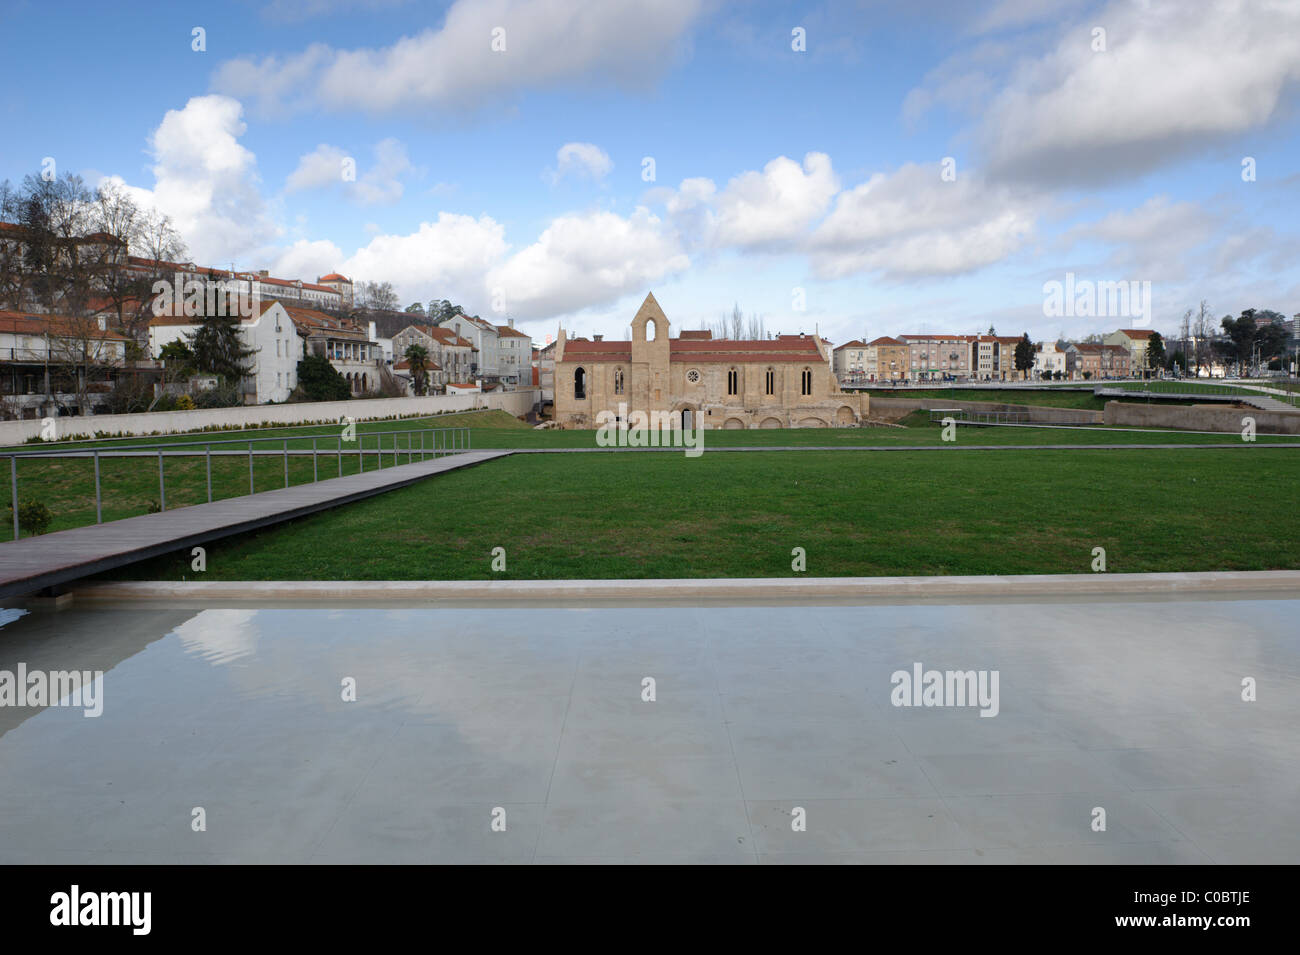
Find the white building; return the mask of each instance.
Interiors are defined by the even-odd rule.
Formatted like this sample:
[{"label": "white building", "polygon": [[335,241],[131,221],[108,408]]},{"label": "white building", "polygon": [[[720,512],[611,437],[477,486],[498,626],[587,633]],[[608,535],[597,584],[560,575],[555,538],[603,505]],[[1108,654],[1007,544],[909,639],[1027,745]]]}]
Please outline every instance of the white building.
[{"label": "white building", "polygon": [[[304,340],[285,309],[278,301],[260,302],[256,317],[247,316],[240,318],[240,331],[245,347],[257,350],[249,361],[253,371],[242,383],[245,404],[285,401],[297,384],[297,364],[304,356]],[[175,341],[185,341],[201,327],[201,320],[184,316],[157,316],[151,320],[149,330],[149,354],[156,359],[164,346]]]},{"label": "white building", "polygon": [[1049,343],[1039,343],[1035,345],[1035,353],[1033,371],[1033,378],[1042,378],[1045,371],[1055,376],[1058,371],[1064,379],[1067,370],[1066,353],[1054,342]]},{"label": "white building", "polygon": [[866,373],[866,361],[867,345],[859,340],[853,340],[835,348],[833,352],[833,372],[840,381],[862,378]]},{"label": "white building", "polygon": [[454,315],[444,320],[440,326],[450,329],[459,337],[470,341],[477,352],[476,367],[470,370],[477,377],[491,381],[500,377],[499,364],[499,333],[497,327],[477,317],[461,315]]},{"label": "white building", "polygon": [[501,381],[511,387],[530,387],[532,382],[531,367],[532,342],[531,337],[513,328],[513,318],[504,326],[497,326],[498,340],[498,368]]}]

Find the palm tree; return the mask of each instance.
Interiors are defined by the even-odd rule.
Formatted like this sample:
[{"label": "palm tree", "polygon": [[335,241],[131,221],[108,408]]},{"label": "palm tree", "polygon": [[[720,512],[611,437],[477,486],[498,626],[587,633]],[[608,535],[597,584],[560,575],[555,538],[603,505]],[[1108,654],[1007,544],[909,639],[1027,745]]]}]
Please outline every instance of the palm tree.
[{"label": "palm tree", "polygon": [[417,344],[413,344],[406,349],[404,356],[408,361],[412,377],[414,389],[417,396],[424,396],[427,390],[428,356],[427,348]]}]

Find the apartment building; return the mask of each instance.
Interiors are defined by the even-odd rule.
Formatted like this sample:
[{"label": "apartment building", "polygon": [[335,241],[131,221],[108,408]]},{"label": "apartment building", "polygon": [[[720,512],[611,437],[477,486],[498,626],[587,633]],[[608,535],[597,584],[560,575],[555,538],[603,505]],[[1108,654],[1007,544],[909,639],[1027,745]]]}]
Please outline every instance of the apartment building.
[{"label": "apartment building", "polygon": [[439,326],[449,329],[456,335],[471,342],[476,352],[471,374],[488,382],[496,381],[500,377],[499,362],[499,345],[500,333],[496,326],[476,316],[457,314],[443,320]]},{"label": "apartment building", "polygon": [[499,375],[501,383],[511,387],[527,387],[531,385],[531,338],[514,328],[514,319],[509,319],[507,325],[497,326]]},{"label": "apartment building", "polygon": [[837,347],[832,350],[832,368],[837,379],[841,381],[861,380],[867,377],[866,364],[866,344],[859,340],[853,340]]},{"label": "apartment building", "polygon": [[1104,344],[1121,346],[1127,349],[1129,353],[1131,370],[1136,374],[1148,367],[1147,357],[1149,344],[1154,334],[1153,330],[1137,329],[1120,329],[1102,338]]},{"label": "apartment building", "polygon": [[907,343],[895,338],[884,336],[872,340],[865,348],[865,370],[869,381],[894,381],[905,380],[908,376],[910,347]]},{"label": "apartment building", "polygon": [[126,365],[128,339],[108,329],[104,318],[79,319],[67,316],[6,311],[0,311],[0,412],[6,418],[31,418],[57,415],[61,411],[88,411],[101,402]]},{"label": "apartment building", "polygon": [[971,336],[947,334],[905,334],[896,337],[908,347],[907,364],[907,376],[909,380],[940,380],[951,377],[964,378],[971,374]]},{"label": "apartment building", "polygon": [[[244,404],[285,401],[297,384],[297,364],[304,356],[304,339],[287,309],[277,301],[260,302],[255,314],[241,317],[239,327],[244,347],[257,352],[250,360],[251,373],[240,382]],[[187,342],[201,327],[202,319],[173,313],[152,317],[148,331],[148,349],[151,356],[157,359],[163,347],[174,341]]]},{"label": "apartment building", "polygon": [[1131,360],[1128,348],[1118,345],[1091,343],[1071,343],[1067,349],[1067,364],[1071,378],[1097,379],[1130,377],[1131,372]]},{"label": "apartment building", "polygon": [[304,340],[304,355],[325,356],[334,368],[348,381],[352,394],[359,395],[378,390],[386,367],[380,343],[370,339],[367,329],[363,329],[350,320],[339,318],[314,310],[291,305],[282,305]]},{"label": "apartment building", "polygon": [[439,367],[430,370],[430,387],[437,392],[443,392],[451,381],[466,381],[472,376],[475,363],[475,349],[471,341],[458,336],[448,328],[434,325],[410,325],[392,337],[395,364],[405,361],[405,353],[410,346],[417,345],[424,347],[431,361]]}]

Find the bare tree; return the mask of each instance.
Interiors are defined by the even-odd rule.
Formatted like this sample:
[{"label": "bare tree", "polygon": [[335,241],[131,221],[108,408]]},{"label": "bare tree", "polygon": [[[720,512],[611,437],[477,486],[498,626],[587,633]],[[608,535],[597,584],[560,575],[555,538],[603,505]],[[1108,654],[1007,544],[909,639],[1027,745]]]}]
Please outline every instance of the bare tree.
[{"label": "bare tree", "polygon": [[24,300],[27,283],[23,265],[24,255],[23,231],[18,222],[20,215],[20,193],[6,180],[0,184],[0,309],[21,310],[27,305]]},{"label": "bare tree", "polygon": [[91,394],[108,390],[112,369],[120,366],[124,357],[124,342],[119,336],[107,330],[105,318],[83,315],[51,317],[48,321],[49,331],[46,336],[47,364],[47,381],[50,376],[75,396],[79,414],[91,414]]},{"label": "bare tree", "polygon": [[1194,341],[1192,358],[1195,362],[1196,374],[1199,378],[1201,367],[1213,361],[1213,341],[1215,334],[1215,329],[1210,309],[1206,300],[1202,299],[1193,328]]},{"label": "bare tree", "polygon": [[80,177],[76,175],[50,180],[28,174],[25,178],[18,202],[18,224],[21,230],[24,294],[50,313],[84,314],[94,291],[94,239],[88,236],[92,195]]},{"label": "bare tree", "polygon": [[371,281],[359,284],[357,297],[359,306],[364,309],[379,311],[395,311],[399,309],[399,300],[390,282],[380,283]]}]

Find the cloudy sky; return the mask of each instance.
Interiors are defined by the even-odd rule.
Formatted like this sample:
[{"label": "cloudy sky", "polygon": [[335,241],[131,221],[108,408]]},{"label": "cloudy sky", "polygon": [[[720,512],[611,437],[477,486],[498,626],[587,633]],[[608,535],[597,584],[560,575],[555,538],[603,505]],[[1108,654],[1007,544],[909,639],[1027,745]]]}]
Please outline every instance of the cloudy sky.
[{"label": "cloudy sky", "polygon": [[1150,281],[1155,329],[1174,332],[1185,309],[1205,299],[1216,316],[1251,306],[1300,313],[1300,146],[1296,114],[1300,75],[1300,3],[1295,0],[906,0],[785,4],[715,0],[456,0],[281,0],[116,4],[7,1],[2,50],[11,78],[0,94],[0,180],[39,172],[46,157],[93,184],[114,177],[175,220],[196,262],[310,279],[330,271],[394,283],[403,302],[445,298],[545,339],[558,328],[623,337],[638,302],[652,289],[676,328],[697,328],[738,304],[777,331],[820,331],[833,340],[917,331],[1081,336],[1132,322],[1043,315],[1045,281]]}]

